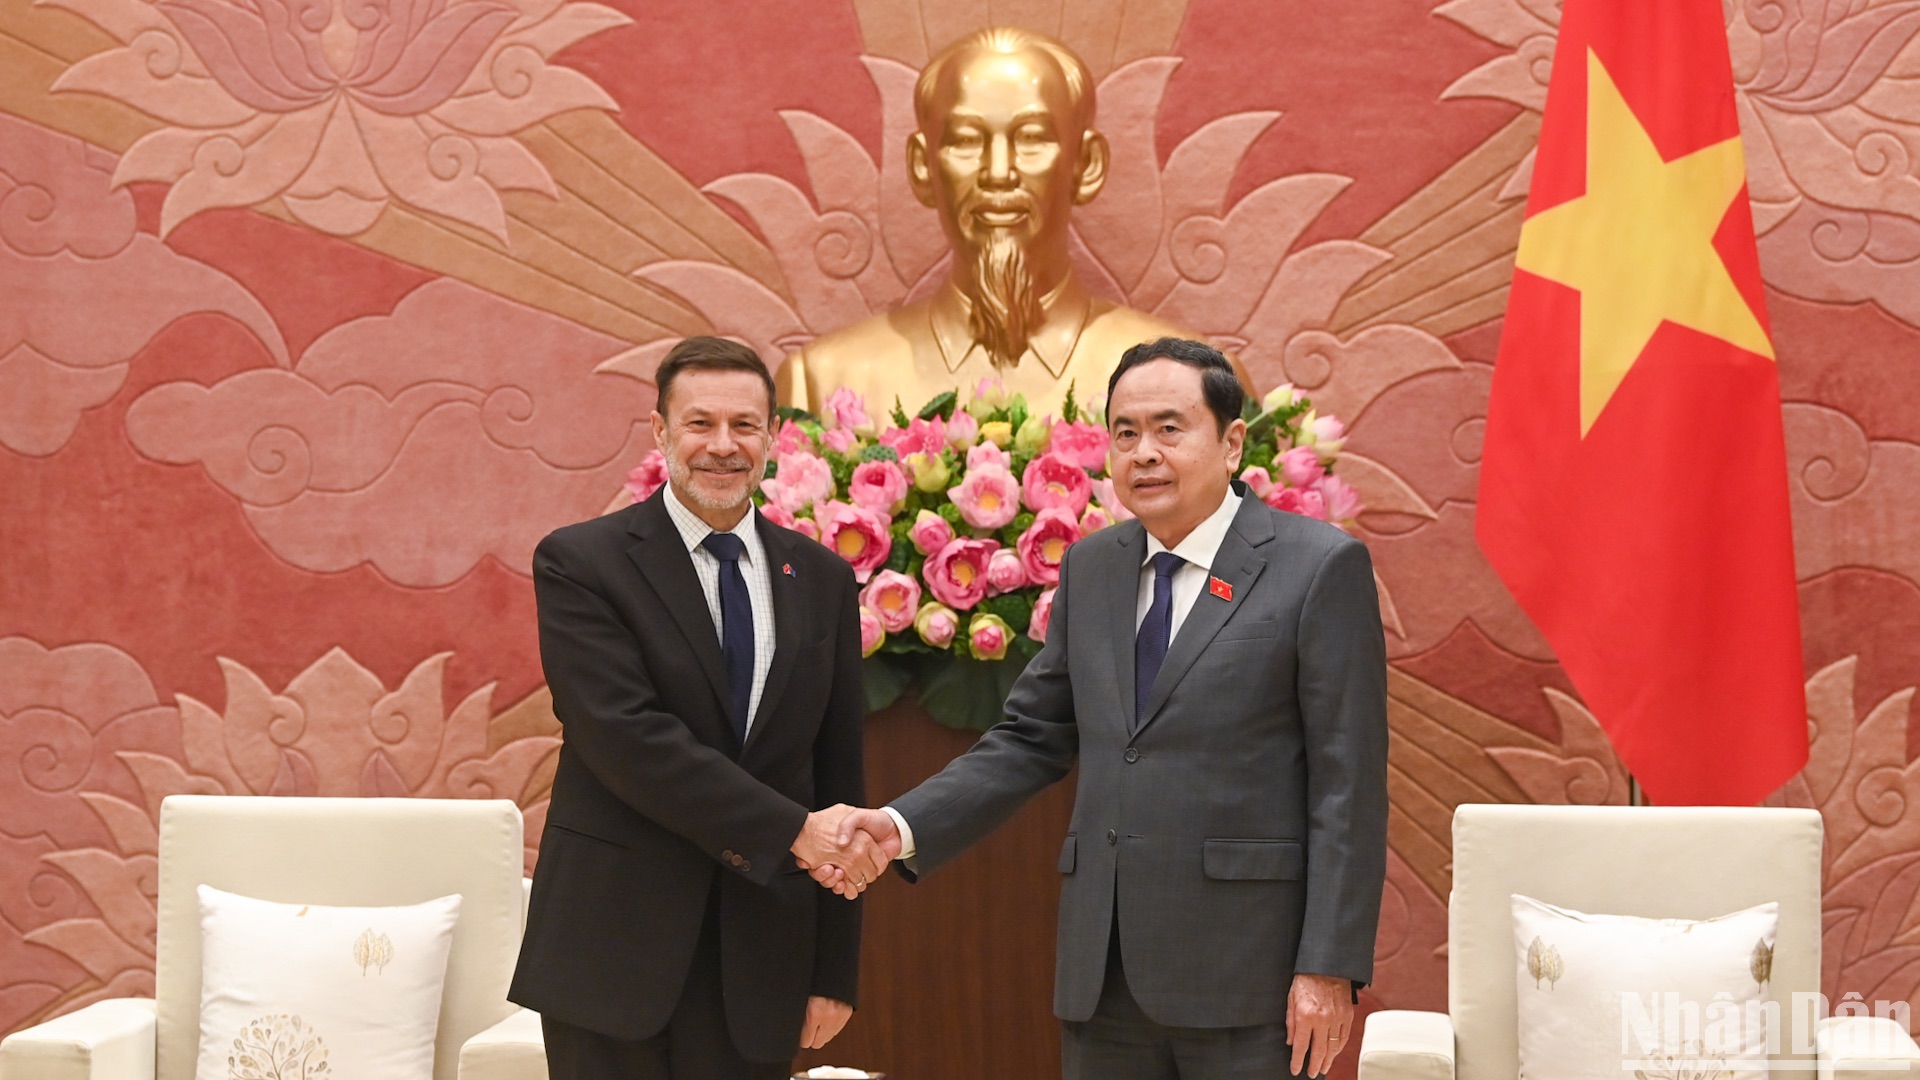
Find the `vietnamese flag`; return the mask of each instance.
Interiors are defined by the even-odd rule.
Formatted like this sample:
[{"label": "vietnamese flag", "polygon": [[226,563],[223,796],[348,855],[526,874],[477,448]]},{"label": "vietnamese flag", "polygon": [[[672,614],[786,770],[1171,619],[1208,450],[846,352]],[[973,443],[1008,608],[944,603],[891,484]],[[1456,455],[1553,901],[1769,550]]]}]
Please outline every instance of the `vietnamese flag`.
[{"label": "vietnamese flag", "polygon": [[1721,0],[1566,0],[1489,408],[1480,481],[1477,534],[1488,559],[1555,649],[1565,670],[1652,801],[1663,804],[1755,804],[1789,779],[1807,760],[1808,737],[1778,378],[1767,328]]}]

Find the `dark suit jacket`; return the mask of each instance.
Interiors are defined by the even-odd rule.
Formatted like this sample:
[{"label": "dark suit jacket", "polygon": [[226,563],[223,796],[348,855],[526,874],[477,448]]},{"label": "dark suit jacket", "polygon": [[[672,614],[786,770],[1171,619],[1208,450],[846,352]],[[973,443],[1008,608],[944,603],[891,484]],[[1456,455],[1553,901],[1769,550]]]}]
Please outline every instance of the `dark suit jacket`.
[{"label": "dark suit jacket", "polygon": [[751,1060],[786,1060],[796,1052],[809,994],[855,1003],[861,906],[828,894],[797,868],[789,849],[811,808],[863,803],[862,725],[865,711],[855,582],[847,563],[814,541],[758,518],[770,565],[778,647],[745,747],[731,732],[722,650],[689,554],[658,493],[643,504],[549,534],[537,548],[533,564],[542,660],[564,736],[510,1000],[567,1023],[629,1040],[648,1037],[665,1027],[684,984],[711,895],[717,888],[728,1021],[739,1050]]},{"label": "dark suit jacket", "polygon": [[1080,763],[1076,803],[1059,861],[1062,883],[1054,1009],[1063,1020],[1088,1020],[1099,998],[1116,905],[1127,984],[1150,1019],[1173,1026],[1224,1027],[1281,1022],[1293,974],[1314,972],[1368,982],[1385,869],[1387,805],[1384,640],[1370,561],[1365,546],[1328,524],[1276,511],[1247,496],[1210,569],[1231,591],[1230,601],[1204,589],[1174,638],[1143,717],[1134,717],[1134,626],[1146,535],[1138,521],[1115,525],[1073,546],[1066,559],[1045,646],[1019,679],[1006,702],[1008,719],[937,775],[893,803],[915,832],[917,871],[930,872],[998,825],[1032,795]]}]

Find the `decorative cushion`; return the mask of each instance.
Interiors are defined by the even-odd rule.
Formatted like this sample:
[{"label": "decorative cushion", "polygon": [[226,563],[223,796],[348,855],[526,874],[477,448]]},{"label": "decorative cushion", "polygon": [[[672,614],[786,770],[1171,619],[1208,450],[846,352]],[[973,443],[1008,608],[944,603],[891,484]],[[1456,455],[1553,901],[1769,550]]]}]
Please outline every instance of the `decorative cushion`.
[{"label": "decorative cushion", "polygon": [[228,893],[203,885],[198,887],[202,937],[202,990],[196,1080],[432,1080],[435,1039],[452,935],[462,899],[456,894],[402,907],[333,907],[269,902]]},{"label": "decorative cushion", "polygon": [[1513,894],[1520,1080],[1665,1080],[1684,1076],[1701,1080],[1759,1080],[1766,1075],[1770,1020],[1764,1007],[1780,906],[1772,902],[1702,921],[1581,913]]}]

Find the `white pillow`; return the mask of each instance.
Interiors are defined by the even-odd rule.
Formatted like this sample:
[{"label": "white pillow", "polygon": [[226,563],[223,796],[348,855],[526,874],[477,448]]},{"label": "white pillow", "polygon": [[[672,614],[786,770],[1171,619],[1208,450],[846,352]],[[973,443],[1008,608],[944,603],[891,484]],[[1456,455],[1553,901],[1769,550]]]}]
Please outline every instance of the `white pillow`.
[{"label": "white pillow", "polygon": [[1627,1080],[1685,1075],[1720,1080],[1759,1080],[1766,1075],[1769,1033],[1779,1024],[1766,1007],[1772,952],[1777,937],[1778,903],[1766,904],[1702,921],[1581,913],[1513,894],[1520,1080]]},{"label": "white pillow", "polygon": [[462,897],[453,895],[402,907],[335,907],[277,903],[234,895],[201,884],[202,981],[197,1080],[432,1080],[434,1047],[450,945]]}]

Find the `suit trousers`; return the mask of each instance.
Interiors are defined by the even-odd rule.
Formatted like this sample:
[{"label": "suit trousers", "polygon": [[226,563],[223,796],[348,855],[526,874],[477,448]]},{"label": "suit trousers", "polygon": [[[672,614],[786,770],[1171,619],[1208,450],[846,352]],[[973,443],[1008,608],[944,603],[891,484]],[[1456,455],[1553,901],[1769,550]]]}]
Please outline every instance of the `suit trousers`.
[{"label": "suit trousers", "polygon": [[550,1080],[788,1080],[791,1062],[749,1062],[740,1055],[728,1030],[721,974],[718,897],[717,883],[712,893],[687,982],[665,1029],[642,1041],[620,1039],[541,1016]]},{"label": "suit trousers", "polygon": [[1225,1028],[1188,1028],[1160,1025],[1147,1016],[1126,985],[1117,920],[1112,925],[1102,992],[1093,1016],[1085,1022],[1063,1022],[1063,1080],[1268,1080],[1293,1076],[1284,1023]]}]

